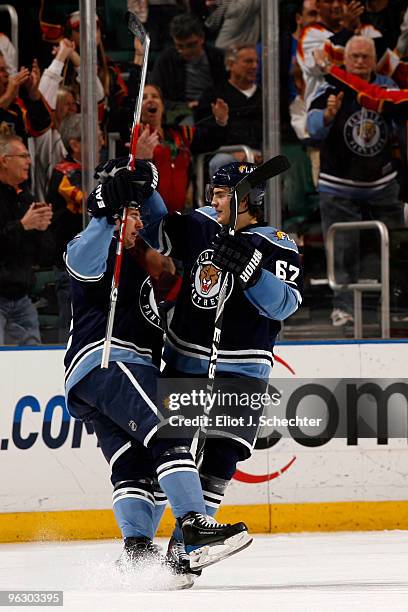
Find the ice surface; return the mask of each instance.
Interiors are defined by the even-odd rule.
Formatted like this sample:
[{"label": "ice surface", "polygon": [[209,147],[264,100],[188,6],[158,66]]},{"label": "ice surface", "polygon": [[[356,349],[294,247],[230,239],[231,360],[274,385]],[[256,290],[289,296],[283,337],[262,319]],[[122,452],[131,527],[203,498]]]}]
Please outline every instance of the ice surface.
[{"label": "ice surface", "polygon": [[[408,610],[408,531],[387,532],[273,535],[269,536],[256,536],[252,546],[233,557],[205,570],[192,589],[183,591],[167,591],[169,578],[155,568],[148,568],[138,575],[122,576],[115,570],[114,563],[121,551],[121,541],[98,541],[16,544],[0,544],[0,590],[64,590],[64,606],[55,610],[86,612],[100,611],[137,612],[187,612],[318,611],[332,612],[343,610],[363,611],[384,610]],[[41,610],[37,607],[24,607],[24,610]]]}]

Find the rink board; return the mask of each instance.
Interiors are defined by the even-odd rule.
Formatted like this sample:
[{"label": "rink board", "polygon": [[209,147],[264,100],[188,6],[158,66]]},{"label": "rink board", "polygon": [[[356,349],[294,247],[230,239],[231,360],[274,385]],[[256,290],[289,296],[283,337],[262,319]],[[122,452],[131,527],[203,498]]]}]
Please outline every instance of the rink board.
[{"label": "rink board", "polygon": [[[60,348],[42,349],[0,349],[1,395],[0,426],[0,458],[2,486],[0,492],[0,541],[112,537],[119,536],[111,510],[111,491],[108,468],[92,434],[82,424],[71,419],[66,410],[63,393],[63,352]],[[243,465],[228,489],[224,505],[219,514],[221,520],[245,520],[253,531],[268,532],[368,529],[408,529],[408,449],[405,422],[403,437],[380,442],[375,438],[361,438],[353,445],[343,438],[334,439],[316,448],[305,447],[290,437],[282,438],[274,445],[254,452],[253,457]],[[300,378],[403,378],[408,360],[408,342],[280,344],[277,348],[276,377],[295,379]],[[161,529],[163,535],[169,533],[173,519],[167,510]],[[407,402],[401,397],[401,405]]]}]

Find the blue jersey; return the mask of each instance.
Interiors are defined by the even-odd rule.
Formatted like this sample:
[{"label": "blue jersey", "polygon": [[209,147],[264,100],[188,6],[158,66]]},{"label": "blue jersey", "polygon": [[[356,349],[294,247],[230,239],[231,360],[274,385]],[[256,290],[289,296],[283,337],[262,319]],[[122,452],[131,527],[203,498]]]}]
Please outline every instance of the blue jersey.
[{"label": "blue jersey", "polygon": [[[260,223],[243,228],[240,233],[264,255],[260,280],[252,287],[244,291],[231,275],[227,292],[217,366],[217,373],[227,372],[237,375],[268,379],[273,363],[273,346],[281,326],[280,322],[295,312],[301,302],[303,289],[302,274],[297,246],[285,233]],[[203,207],[187,215],[167,215],[158,225],[147,228],[147,240],[164,254],[170,254],[184,263],[183,282],[168,331],[164,353],[164,359],[168,365],[187,374],[203,375],[207,372],[214,327],[214,322],[219,290],[220,270],[212,264],[213,240],[222,227],[216,220],[216,213],[212,207]]]},{"label": "blue jersey", "polygon": [[[108,223],[105,218],[91,220],[87,228],[68,244],[65,259],[66,266],[71,278],[72,322],[65,360],[65,381],[67,398],[71,388],[89,372],[94,368],[100,366],[108,314],[117,240],[114,234],[114,226]],[[124,249],[111,345],[110,360],[153,366],[160,361],[162,341],[162,331],[153,293],[151,282],[147,272],[140,265],[135,255],[135,249]],[[150,212],[152,219],[160,217],[166,210],[160,198],[159,207],[155,210],[153,204]],[[156,192],[151,200],[159,197]]]},{"label": "blue jersey", "polygon": [[[341,88],[327,83],[317,91],[311,103],[307,117],[307,128],[311,137],[321,141],[320,168],[318,191],[345,198],[370,200],[378,195],[396,179],[397,172],[393,164],[392,148],[396,129],[392,116],[362,107],[358,93],[352,90],[345,90],[341,107],[329,126],[325,124],[324,114],[329,96],[340,94]],[[381,75],[376,75],[372,83],[380,86],[397,89],[396,84],[390,79]]]}]

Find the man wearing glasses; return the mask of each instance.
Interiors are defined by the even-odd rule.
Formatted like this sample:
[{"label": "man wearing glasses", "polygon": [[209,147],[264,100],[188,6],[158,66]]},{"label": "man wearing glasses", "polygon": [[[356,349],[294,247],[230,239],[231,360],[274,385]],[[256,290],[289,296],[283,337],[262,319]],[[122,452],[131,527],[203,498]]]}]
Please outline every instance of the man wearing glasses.
[{"label": "man wearing glasses", "polygon": [[197,106],[202,93],[215,85],[219,80],[225,80],[226,75],[223,60],[223,53],[218,49],[210,47],[205,44],[204,29],[202,23],[197,17],[187,14],[175,16],[170,25],[170,32],[175,46],[164,50],[158,57],[154,67],[151,82],[160,87],[168,109],[181,103],[191,109]]},{"label": "man wearing glasses", "polygon": [[33,264],[42,264],[52,253],[53,243],[51,235],[46,231],[51,221],[52,215],[51,205],[41,202],[34,202],[34,198],[26,186],[31,162],[29,153],[21,138],[14,134],[0,136],[0,344],[36,345],[41,343],[38,318],[38,314],[29,297],[30,291],[34,284]]}]

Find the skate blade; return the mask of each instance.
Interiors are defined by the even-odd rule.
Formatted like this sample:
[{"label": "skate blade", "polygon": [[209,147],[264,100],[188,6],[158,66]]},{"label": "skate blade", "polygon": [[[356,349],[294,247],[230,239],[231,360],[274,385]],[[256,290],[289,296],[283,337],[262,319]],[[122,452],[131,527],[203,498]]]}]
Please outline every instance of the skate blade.
[{"label": "skate blade", "polygon": [[[190,589],[194,584],[197,574],[192,573],[180,574],[175,573],[164,565],[160,567],[167,572],[168,578],[166,581],[166,585],[165,590],[179,590]],[[133,575],[144,570],[146,566],[142,563],[136,563],[128,561],[124,561],[123,559],[117,559],[114,564],[116,571],[124,575]]]},{"label": "skate blade", "polygon": [[[166,570],[166,575],[160,583],[157,588],[158,591],[169,591],[184,590],[192,588],[194,585],[196,575],[194,574],[177,575],[173,574],[168,575]],[[137,574],[137,568],[134,567],[130,568],[125,568],[122,566],[118,567],[117,565],[117,569],[123,576],[131,576]],[[155,589],[153,585],[151,585],[151,590],[154,591]]]},{"label": "skate blade", "polygon": [[182,590],[189,589],[193,587],[196,575],[192,574],[186,574],[184,575],[174,575],[171,585],[169,590]]},{"label": "skate blade", "polygon": [[252,543],[253,539],[246,531],[244,531],[225,540],[224,543],[220,544],[207,545],[193,551],[189,554],[190,560],[190,566],[192,570],[203,569],[227,558],[245,549]]}]

